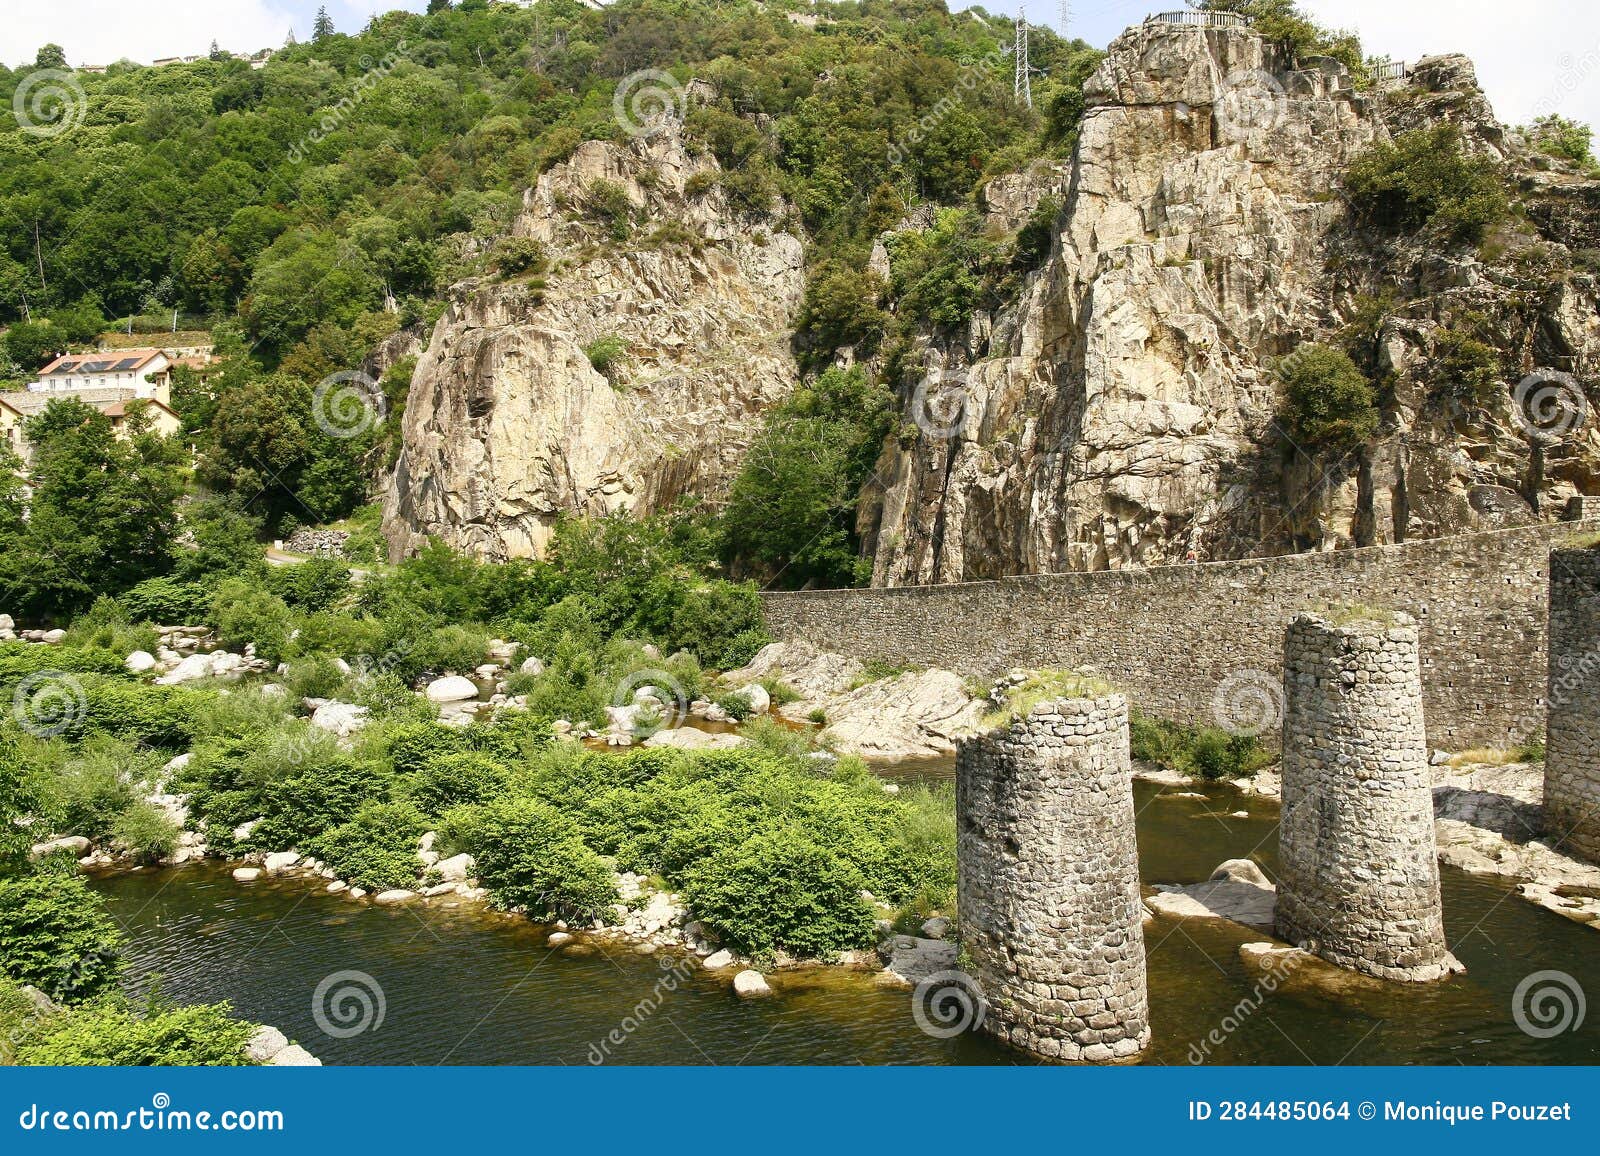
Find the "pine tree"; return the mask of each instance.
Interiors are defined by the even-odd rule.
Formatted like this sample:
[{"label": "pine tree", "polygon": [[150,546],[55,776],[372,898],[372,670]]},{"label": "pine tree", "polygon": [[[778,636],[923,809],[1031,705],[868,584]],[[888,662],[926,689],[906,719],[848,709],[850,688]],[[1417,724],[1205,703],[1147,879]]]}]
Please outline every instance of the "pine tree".
[{"label": "pine tree", "polygon": [[318,10],[313,26],[313,43],[319,43],[335,33],[333,22],[329,16],[326,7],[322,6]]}]

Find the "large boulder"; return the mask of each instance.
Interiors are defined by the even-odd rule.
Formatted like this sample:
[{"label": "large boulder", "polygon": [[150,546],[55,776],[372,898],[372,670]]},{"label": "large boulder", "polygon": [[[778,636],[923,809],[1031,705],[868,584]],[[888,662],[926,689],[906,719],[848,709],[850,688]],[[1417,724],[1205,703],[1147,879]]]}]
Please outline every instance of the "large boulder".
[{"label": "large boulder", "polygon": [[452,675],[437,679],[429,683],[425,692],[428,700],[437,703],[453,703],[477,699],[478,689],[472,681],[464,677]]},{"label": "large boulder", "polygon": [[317,707],[310,722],[313,726],[340,736],[345,737],[363,728],[369,721],[369,709],[363,706],[339,702],[329,701]]},{"label": "large boulder", "polygon": [[193,654],[181,660],[176,667],[155,680],[158,685],[176,685],[211,677],[213,668],[210,655]]},{"label": "large boulder", "polygon": [[157,666],[157,659],[149,653],[143,650],[135,650],[128,655],[124,661],[125,668],[134,673],[143,673]]},{"label": "large boulder", "polygon": [[770,678],[783,682],[808,702],[847,692],[864,676],[864,668],[860,662],[844,655],[822,650],[803,641],[773,643],[763,648],[747,666],[723,674],[724,681],[734,685],[747,684]]},{"label": "large boulder", "polygon": [[433,870],[438,872],[442,882],[463,882],[471,876],[475,868],[474,858],[469,854],[462,853],[451,857],[438,860],[433,866]]},{"label": "large boulder", "polygon": [[973,729],[983,713],[983,704],[971,697],[962,678],[948,671],[936,669],[903,674],[894,678],[873,682],[827,701],[824,710],[827,724],[819,737],[823,742],[842,754],[856,754],[875,762],[953,756],[957,737]]},{"label": "large boulder", "polygon": [[774,993],[765,977],[758,971],[747,969],[738,973],[734,978],[733,984],[736,994],[743,999],[770,997]]},{"label": "large boulder", "polygon": [[674,729],[658,731],[645,740],[643,746],[655,748],[672,748],[684,750],[718,750],[733,749],[747,744],[748,740],[740,735],[726,732],[713,733],[686,726]]}]

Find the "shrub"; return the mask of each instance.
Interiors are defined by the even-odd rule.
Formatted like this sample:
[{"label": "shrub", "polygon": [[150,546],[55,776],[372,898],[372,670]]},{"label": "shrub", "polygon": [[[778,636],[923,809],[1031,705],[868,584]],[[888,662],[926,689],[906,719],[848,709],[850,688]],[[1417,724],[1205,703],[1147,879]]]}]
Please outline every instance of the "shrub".
[{"label": "shrub", "polygon": [[262,791],[264,820],[252,835],[252,844],[268,851],[302,847],[311,839],[343,823],[366,802],[385,798],[388,781],[377,769],[365,764],[334,762],[304,770],[295,777],[268,783]]},{"label": "shrub", "polygon": [[181,827],[164,812],[146,801],[139,800],[122,812],[112,825],[111,836],[115,845],[140,863],[153,863],[172,854],[178,846]]},{"label": "shrub", "polygon": [[347,597],[351,591],[351,569],[343,560],[318,556],[297,564],[272,567],[267,572],[267,588],[291,607],[313,612],[331,609]]},{"label": "shrub", "polygon": [[713,702],[723,710],[736,722],[743,722],[752,717],[755,712],[751,699],[740,691],[719,696]]},{"label": "shrub", "polygon": [[808,279],[796,333],[811,343],[814,352],[813,361],[818,368],[829,359],[835,350],[849,346],[873,347],[886,329],[889,318],[878,303],[884,292],[883,282],[873,273],[853,269],[841,263],[825,262],[813,269]]},{"label": "shrub", "polygon": [[1194,734],[1186,751],[1180,755],[1177,765],[1179,770],[1209,780],[1217,780],[1245,775],[1270,764],[1272,758],[1255,736],[1236,734],[1214,728],[1205,728]]},{"label": "shrub", "polygon": [[75,1003],[113,988],[121,967],[118,955],[125,941],[99,899],[79,877],[53,873],[0,880],[0,971],[21,983],[31,984],[58,1002]]},{"label": "shrub", "polygon": [[130,741],[168,749],[187,749],[206,709],[217,698],[213,692],[180,687],[169,687],[131,682],[123,678],[86,678],[81,680],[88,703],[81,730],[115,736]]},{"label": "shrub", "polygon": [[1592,167],[1595,162],[1592,150],[1592,129],[1586,124],[1552,113],[1538,118],[1523,130],[1533,146],[1548,155],[1572,162],[1584,168]]},{"label": "shrub", "polygon": [[270,663],[277,663],[285,657],[293,622],[289,608],[282,599],[266,590],[244,581],[228,580],[218,586],[212,598],[212,612],[220,643],[236,649],[254,642],[257,655]]},{"label": "shrub", "polygon": [[1371,384],[1344,352],[1323,345],[1307,344],[1280,362],[1277,371],[1284,393],[1282,416],[1287,434],[1304,451],[1328,450],[1337,453],[1348,452],[1369,441],[1378,431],[1380,416]]},{"label": "shrub", "polygon": [[435,628],[422,636],[409,656],[410,661],[422,669],[432,671],[453,671],[470,676],[476,667],[486,661],[488,649],[488,636],[478,629],[453,624]]},{"label": "shrub", "polygon": [[233,1017],[230,1003],[169,1008],[146,1007],[141,1014],[122,996],[109,996],[65,1014],[43,1017],[18,1048],[17,1061],[25,1065],[80,1066],[245,1066],[244,1047],[257,1026]]},{"label": "shrub", "polygon": [[165,624],[194,624],[205,620],[211,604],[212,589],[202,582],[180,581],[170,577],[157,577],[144,580],[120,595],[120,600],[134,619]]},{"label": "shrub", "polygon": [[532,919],[572,918],[586,920],[606,915],[617,898],[612,872],[598,856],[580,841],[576,825],[553,806],[529,799],[505,799],[477,808],[458,809],[445,819],[454,841],[473,854],[479,880],[492,891],[495,902],[502,907],[524,908]]},{"label": "shrub", "polygon": [[535,239],[520,237],[506,237],[498,243],[494,252],[495,266],[503,276],[513,276],[523,274],[538,274],[544,272],[549,263],[542,246]]},{"label": "shrub", "polygon": [[374,891],[414,886],[421,864],[417,857],[418,840],[427,828],[426,818],[410,803],[389,804],[367,803],[357,812],[354,818],[308,841],[306,846],[309,853],[323,860],[348,883]]},{"label": "shrub", "polygon": [[1501,397],[1499,355],[1491,346],[1466,334],[1453,330],[1444,330],[1436,339],[1429,367],[1430,376],[1436,393],[1479,408],[1488,408]]},{"label": "shrub", "polygon": [[611,239],[619,242],[625,240],[632,231],[633,207],[625,189],[613,182],[601,179],[593,181],[586,191],[585,206],[593,217],[606,225]]},{"label": "shrub", "polygon": [[314,654],[309,657],[292,662],[285,680],[294,698],[334,698],[344,687],[348,677],[344,668],[335,657],[329,654]]},{"label": "shrub", "polygon": [[606,336],[597,339],[584,347],[584,352],[592,367],[609,381],[614,383],[625,362],[628,351],[627,343],[618,336]]},{"label": "shrub", "polygon": [[690,871],[684,889],[685,898],[698,917],[715,930],[726,944],[748,954],[782,949],[804,957],[821,957],[840,950],[870,945],[875,935],[874,914],[860,894],[866,885],[861,873],[850,861],[820,848],[805,829],[789,828],[762,833],[713,857]]},{"label": "shrub", "polygon": [[1347,175],[1347,186],[1357,211],[1376,224],[1411,232],[1429,228],[1455,240],[1475,241],[1508,211],[1508,201],[1498,166],[1488,159],[1466,155],[1459,127],[1446,123],[1429,129],[1403,133],[1390,142],[1379,142],[1357,158]]},{"label": "shrub", "polygon": [[476,751],[433,755],[428,759],[405,786],[406,797],[428,816],[439,816],[455,805],[486,803],[504,790],[507,774],[505,767],[493,757]]},{"label": "shrub", "polygon": [[1020,268],[1029,269],[1037,268],[1048,256],[1055,237],[1055,223],[1061,208],[1060,201],[1054,197],[1043,197],[1039,202],[1017,234],[1013,258],[1014,263]]}]

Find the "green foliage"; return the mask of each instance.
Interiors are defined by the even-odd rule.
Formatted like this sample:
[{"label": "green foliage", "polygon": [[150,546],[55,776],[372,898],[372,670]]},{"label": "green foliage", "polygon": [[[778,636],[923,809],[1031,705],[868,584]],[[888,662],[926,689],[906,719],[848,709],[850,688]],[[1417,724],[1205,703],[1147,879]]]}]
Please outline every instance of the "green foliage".
[{"label": "green foliage", "polygon": [[1376,143],[1354,161],[1345,180],[1354,206],[1360,214],[1377,225],[1409,232],[1428,230],[1450,240],[1475,242],[1508,211],[1508,200],[1499,166],[1489,159],[1466,153],[1459,127],[1445,122],[1428,129],[1399,134],[1393,141]]},{"label": "green foliage", "polygon": [[26,423],[27,436],[34,449],[31,467],[32,493],[25,522],[21,516],[21,495],[11,483],[16,477],[14,456],[7,447],[0,461],[0,601],[13,613],[36,617],[68,615],[88,607],[98,595],[118,593],[167,569],[169,544],[177,535],[176,503],[180,490],[176,446],[148,431],[119,439],[106,415],[74,399],[57,398]]},{"label": "green foliage", "polygon": [[1552,113],[1536,118],[1531,125],[1524,127],[1523,131],[1533,146],[1544,153],[1573,163],[1588,170],[1596,164],[1592,148],[1592,130],[1589,125]]},{"label": "green foliage", "polygon": [[257,1026],[233,1017],[230,1003],[169,1008],[154,1003],[140,1010],[120,995],[106,996],[66,1014],[43,1016],[25,1036],[17,1050],[16,1061],[23,1065],[76,1066],[240,1066],[248,1063],[243,1049]]},{"label": "green foliage", "polygon": [[478,877],[493,893],[498,905],[525,909],[532,919],[592,919],[606,914],[617,898],[610,868],[581,841],[576,825],[555,807],[530,799],[502,799],[482,807],[460,809],[448,815],[445,826],[453,842],[474,855]]},{"label": "green foliage", "polygon": [[1307,452],[1326,451],[1345,454],[1370,440],[1377,432],[1381,417],[1371,384],[1345,352],[1324,345],[1307,344],[1279,363],[1277,373],[1284,392],[1281,415],[1285,431],[1296,446]]},{"label": "green foliage", "polygon": [[1438,334],[1427,366],[1433,393],[1482,409],[1492,408],[1503,396],[1501,358],[1493,347],[1466,332],[1448,328]]},{"label": "green foliage", "polygon": [[418,840],[428,827],[424,815],[410,803],[367,803],[349,820],[308,841],[306,847],[309,853],[323,860],[348,883],[374,891],[415,886],[420,867],[417,854]]},{"label": "green foliage", "polygon": [[532,238],[508,237],[499,242],[495,251],[496,266],[503,275],[512,276],[524,274],[538,274],[544,272],[548,266],[548,260],[542,246]]},{"label": "green foliage", "polygon": [[888,317],[879,304],[886,286],[873,274],[836,262],[823,262],[810,271],[800,315],[796,324],[796,333],[812,349],[808,364],[814,367],[824,364],[836,350],[846,347],[859,347],[858,352],[870,352],[887,327]]},{"label": "green foliage", "polygon": [[0,880],[0,972],[18,981],[33,985],[58,1002],[75,1003],[109,991],[116,983],[121,964],[118,955],[125,941],[98,898],[79,877],[55,872]]},{"label": "green foliage", "polygon": [[768,952],[781,948],[807,956],[822,956],[845,949],[868,946],[874,938],[874,914],[860,895],[866,883],[856,866],[818,846],[807,831],[799,827],[767,832],[718,853],[690,873],[684,889],[685,898],[700,918],[716,929],[724,942],[744,953]]},{"label": "green foliage", "polygon": [[889,429],[893,399],[883,387],[870,384],[860,366],[847,371],[831,369],[771,412],[732,488],[724,519],[729,553],[736,560],[770,575],[784,586],[860,584],[870,578],[871,563],[860,556],[854,521],[857,502]]},{"label": "green foliage", "polygon": [[436,754],[427,758],[404,786],[406,797],[425,815],[437,818],[454,806],[486,803],[505,789],[509,776],[506,767],[496,758],[480,752],[462,751]]},{"label": "green foliage", "polygon": [[982,299],[983,276],[987,268],[998,261],[995,247],[981,238],[979,217],[971,210],[941,210],[932,229],[894,234],[890,239],[891,289],[899,304],[897,319],[901,328],[932,329],[953,334],[967,325]]},{"label": "green foliage", "polygon": [[165,812],[143,800],[136,800],[119,814],[111,828],[111,840],[118,850],[140,864],[153,864],[173,853],[178,848],[181,829]]},{"label": "green foliage", "polygon": [[1134,711],[1130,717],[1130,748],[1132,757],[1208,780],[1219,780],[1245,776],[1271,764],[1274,756],[1255,735],[1231,733],[1217,728],[1194,728]]},{"label": "green foliage", "polygon": [[1055,197],[1043,197],[1018,232],[1013,257],[1014,262],[1023,269],[1037,268],[1047,258],[1055,238],[1056,220],[1061,210],[1061,202]]},{"label": "green foliage", "polygon": [[627,344],[622,338],[614,336],[606,336],[597,339],[584,348],[585,355],[595,370],[613,382],[626,362],[628,348]]},{"label": "green foliage", "polygon": [[212,603],[212,619],[217,629],[219,641],[226,647],[237,648],[253,643],[259,657],[275,664],[286,657],[293,624],[291,613],[284,600],[262,588],[241,580],[230,580],[222,583],[215,590]]},{"label": "green foliage", "polygon": [[272,851],[309,844],[312,839],[341,825],[365,803],[386,799],[389,777],[369,764],[354,764],[291,744],[286,752],[291,770],[297,762],[304,767],[290,777],[269,779],[259,789],[260,811],[265,819],[251,836],[255,846]]},{"label": "green foliage", "polygon": [[267,568],[266,587],[289,607],[304,611],[317,611],[330,609],[338,605],[351,593],[351,569],[342,560],[326,557],[314,557],[298,564]]},{"label": "green foliage", "polygon": [[1351,32],[1326,30],[1304,12],[1294,0],[1204,0],[1198,7],[1212,11],[1235,13],[1249,18],[1254,32],[1284,47],[1299,61],[1311,56],[1329,56],[1347,65],[1359,81],[1365,77],[1365,66],[1359,39]]}]

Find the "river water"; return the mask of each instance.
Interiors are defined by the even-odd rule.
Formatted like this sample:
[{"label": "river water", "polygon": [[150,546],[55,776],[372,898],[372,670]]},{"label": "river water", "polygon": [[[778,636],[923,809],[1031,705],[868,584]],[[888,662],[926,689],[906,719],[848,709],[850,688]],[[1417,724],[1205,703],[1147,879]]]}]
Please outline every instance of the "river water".
[{"label": "river water", "polygon": [[[221,865],[200,865],[103,877],[97,883],[130,936],[129,986],[141,991],[157,973],[164,997],[181,1002],[230,1000],[240,1016],[278,1026],[328,1064],[436,1064],[654,1063],[661,1064],[984,1064],[1028,1061],[973,1034],[939,1040],[918,1029],[910,993],[878,987],[870,975],[821,968],[773,976],[776,999],[741,1002],[721,980],[689,967],[668,970],[673,958],[610,948],[579,958],[545,948],[547,930],[510,917],[437,907],[378,908],[327,895],[304,880],[237,885]],[[1600,1062],[1600,1009],[1579,1028],[1540,1040],[1521,1030],[1513,1016],[1513,992],[1529,973],[1557,969],[1600,998],[1600,933],[1535,908],[1507,887],[1444,870],[1446,931],[1468,974],[1428,987],[1371,984],[1337,997],[1297,976],[1266,993],[1236,948],[1265,936],[1216,922],[1159,919],[1145,928],[1154,1037],[1146,1062],[1271,1064],[1591,1064]],[[1212,786],[1207,800],[1179,799],[1138,783],[1140,871],[1146,883],[1200,881],[1226,858],[1255,856],[1271,874],[1276,866],[1276,806]],[[381,991],[382,1015],[355,1034],[326,1014],[333,1036],[321,1029],[314,1008],[319,984],[341,972],[362,972]],[[369,980],[334,978],[326,992]]]}]

